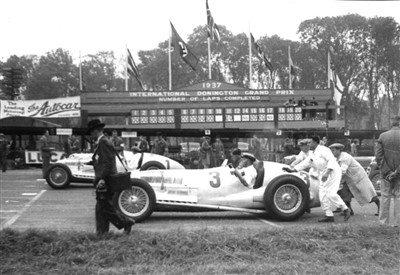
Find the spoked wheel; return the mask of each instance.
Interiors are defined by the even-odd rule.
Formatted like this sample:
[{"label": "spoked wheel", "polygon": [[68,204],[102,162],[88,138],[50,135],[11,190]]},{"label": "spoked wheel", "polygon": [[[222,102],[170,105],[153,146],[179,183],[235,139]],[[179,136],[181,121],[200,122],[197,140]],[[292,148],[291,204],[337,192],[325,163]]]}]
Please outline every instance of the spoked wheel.
[{"label": "spoked wheel", "polygon": [[116,207],[125,215],[133,219],[137,222],[143,221],[149,217],[153,212],[156,200],[154,191],[150,185],[146,182],[141,180],[134,180],[133,185],[130,189],[126,189],[116,193],[113,198],[113,202]]},{"label": "spoked wheel", "polygon": [[275,192],[273,201],[275,206],[280,212],[285,213],[291,213],[296,211],[300,206],[303,199],[301,192],[298,187],[291,184],[285,184],[278,188]]},{"label": "spoked wheel", "polygon": [[287,221],[295,220],[304,214],[305,211],[308,207],[310,198],[308,186],[300,179],[291,175],[286,175],[277,178],[270,183],[266,189],[264,195],[264,201],[267,212],[273,214],[277,219]]},{"label": "spoked wheel", "polygon": [[46,176],[46,180],[49,185],[53,188],[56,189],[63,189],[69,186],[71,182],[71,173],[69,169],[66,165],[62,164],[55,164],[51,166],[47,169]]}]

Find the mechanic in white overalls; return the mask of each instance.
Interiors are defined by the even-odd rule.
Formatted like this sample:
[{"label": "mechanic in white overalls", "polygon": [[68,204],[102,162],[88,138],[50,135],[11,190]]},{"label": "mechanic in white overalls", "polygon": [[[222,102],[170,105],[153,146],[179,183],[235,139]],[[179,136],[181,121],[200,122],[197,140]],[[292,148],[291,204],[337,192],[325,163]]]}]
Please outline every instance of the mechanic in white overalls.
[{"label": "mechanic in white overalls", "polygon": [[349,209],[337,193],[339,188],[342,174],[340,167],[330,149],[323,145],[319,145],[320,141],[319,137],[313,137],[309,147],[313,151],[311,155],[293,168],[284,168],[285,171],[292,172],[304,170],[308,168],[312,168],[319,172],[318,176],[320,184],[319,187],[319,195],[322,209],[325,213],[325,217],[319,220],[319,222],[334,222],[334,216],[333,211],[337,208],[342,208],[344,215],[344,220],[347,221],[350,217]]}]

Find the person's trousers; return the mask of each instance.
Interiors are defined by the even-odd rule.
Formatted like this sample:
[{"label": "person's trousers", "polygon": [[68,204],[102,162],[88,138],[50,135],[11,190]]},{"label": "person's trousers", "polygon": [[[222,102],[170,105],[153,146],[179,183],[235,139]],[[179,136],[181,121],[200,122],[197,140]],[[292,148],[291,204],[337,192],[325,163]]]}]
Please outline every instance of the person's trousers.
[{"label": "person's trousers", "polygon": [[121,229],[127,224],[127,218],[121,213],[117,212],[112,202],[113,193],[109,192],[110,191],[104,192],[100,192],[96,191],[96,206],[95,210],[96,228],[96,232],[99,234],[107,233],[109,231],[109,227],[110,221],[117,229]]},{"label": "person's trousers", "polygon": [[391,198],[394,202],[394,216],[393,225],[400,226],[400,178],[396,178],[392,183],[384,179],[381,179],[381,195],[380,204],[379,219],[380,223],[388,225],[390,224],[390,214]]},{"label": "person's trousers", "polygon": [[50,164],[50,155],[49,157],[45,156],[43,157],[42,155],[42,175],[44,179],[46,176],[47,169],[49,168]]},{"label": "person's trousers", "polygon": [[7,169],[7,161],[6,156],[0,156],[0,161],[2,170],[4,173]]},{"label": "person's trousers", "polygon": [[[326,216],[334,217],[333,210],[337,208],[341,208],[343,210],[349,209],[348,208],[341,198],[337,193],[339,188],[340,182],[340,178],[337,174],[333,176],[329,176],[327,181],[323,182],[320,182],[319,190],[319,194],[321,205],[322,210],[324,211]],[[330,173],[335,173],[334,171]]]}]

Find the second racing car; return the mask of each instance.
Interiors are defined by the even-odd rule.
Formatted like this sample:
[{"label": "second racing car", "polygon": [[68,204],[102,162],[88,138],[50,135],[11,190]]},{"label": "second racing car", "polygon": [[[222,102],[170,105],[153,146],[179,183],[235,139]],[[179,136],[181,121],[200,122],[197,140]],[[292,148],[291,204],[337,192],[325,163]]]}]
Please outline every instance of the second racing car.
[{"label": "second racing car", "polygon": [[[94,172],[93,165],[90,164],[93,154],[89,153],[79,153],[77,154],[73,154],[67,158],[59,160],[48,168],[46,175],[46,181],[53,189],[62,189],[68,187],[71,182],[84,183],[92,183],[94,178]],[[124,151],[123,156],[127,168],[131,171],[138,170],[142,171],[146,170],[165,169],[186,169],[180,163],[164,156],[150,153],[133,153],[129,151]],[[123,171],[124,168],[117,158],[116,163],[118,171]]]}]

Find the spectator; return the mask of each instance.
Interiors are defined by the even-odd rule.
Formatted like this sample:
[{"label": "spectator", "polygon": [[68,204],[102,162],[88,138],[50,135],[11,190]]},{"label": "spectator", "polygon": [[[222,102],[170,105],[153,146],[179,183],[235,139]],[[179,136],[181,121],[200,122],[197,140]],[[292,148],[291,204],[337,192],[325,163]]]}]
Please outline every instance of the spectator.
[{"label": "spectator", "polygon": [[160,155],[164,155],[166,151],[167,145],[167,143],[163,137],[161,132],[157,132],[157,136],[155,140],[154,139],[154,144],[153,153]]},{"label": "spectator", "polygon": [[351,155],[354,156],[358,156],[357,142],[356,140],[352,140],[350,147],[351,151]]},{"label": "spectator", "polygon": [[[316,117],[316,109],[310,109],[310,115],[311,119],[315,119]],[[318,104],[318,103],[315,98],[314,96],[310,102],[310,106],[317,106]]]},{"label": "spectator", "polygon": [[339,143],[335,143],[329,146],[332,152],[340,166],[342,173],[342,181],[341,179],[342,188],[338,192],[338,193],[346,204],[350,210],[350,214],[353,216],[354,212],[351,206],[351,200],[353,196],[361,206],[374,201],[378,208],[379,213],[379,200],[376,193],[375,189],[371,181],[366,173],[364,168],[349,154],[343,151],[345,146]]},{"label": "spectator", "polygon": [[217,167],[221,165],[225,158],[224,147],[224,146],[220,138],[221,137],[217,137],[213,145],[214,157],[214,165]]},{"label": "spectator", "polygon": [[96,188],[96,205],[95,209],[96,229],[97,234],[100,235],[109,232],[109,226],[110,222],[115,225],[118,229],[123,229],[126,234],[130,233],[135,221],[126,217],[119,212],[117,212],[112,202],[112,199],[114,194],[108,185],[107,180],[108,176],[117,173],[115,151],[114,153],[113,145],[109,139],[104,136],[103,131],[105,124],[97,119],[95,119],[88,122],[88,132],[96,141],[96,147],[95,152],[92,158],[95,174],[94,184]]},{"label": "spectator", "polygon": [[320,144],[320,145],[327,146],[328,142],[328,140],[326,136],[325,136],[321,139]]},{"label": "spectator", "polygon": [[149,145],[147,141],[145,136],[140,136],[140,140],[138,146],[141,152],[148,152],[149,150]]},{"label": "spectator", "polygon": [[4,173],[5,173],[7,169],[7,157],[10,146],[11,146],[9,141],[6,136],[2,133],[0,133],[0,162],[3,174]]},{"label": "spectator", "polygon": [[42,162],[42,174],[43,178],[45,178],[47,170],[50,164],[51,151],[55,149],[50,147],[49,138],[49,131],[46,130],[43,135],[40,139],[38,143],[38,148],[41,152]]},{"label": "spectator", "polygon": [[237,148],[235,149],[231,152],[231,165],[235,168],[237,168],[238,167],[240,162],[241,156],[242,153],[240,149]]},{"label": "spectator", "polygon": [[315,97],[312,97],[312,100],[310,102],[310,106],[318,106],[318,102],[317,102]]},{"label": "spectator", "polygon": [[304,96],[302,96],[300,100],[299,100],[297,105],[301,107],[308,106],[308,102],[306,100]]},{"label": "spectator", "polygon": [[81,145],[79,140],[75,135],[71,135],[70,140],[71,152],[72,154],[77,153],[81,153]]},{"label": "spectator", "polygon": [[394,205],[394,226],[400,226],[400,126],[400,116],[395,116],[392,129],[381,134],[378,140],[375,153],[377,163],[380,169],[381,177],[381,204],[379,216],[379,220],[382,224],[389,225],[390,223],[390,209],[391,199],[393,199]]},{"label": "spectator", "polygon": [[71,150],[70,137],[69,139],[66,135],[64,138],[63,147],[65,155],[68,158],[71,154]]},{"label": "spectator", "polygon": [[113,145],[115,149],[119,154],[123,155],[124,146],[124,142],[123,142],[122,138],[118,137],[118,132],[115,130],[113,130],[112,133],[111,142]]},{"label": "spectator", "polygon": [[206,136],[207,137],[203,137],[203,142],[201,143],[200,152],[201,163],[204,169],[209,168],[210,168],[211,162],[211,152],[210,137]]},{"label": "spectator", "polygon": [[253,154],[257,160],[263,160],[262,153],[262,149],[261,142],[257,135],[255,133],[251,141],[252,150]]}]

